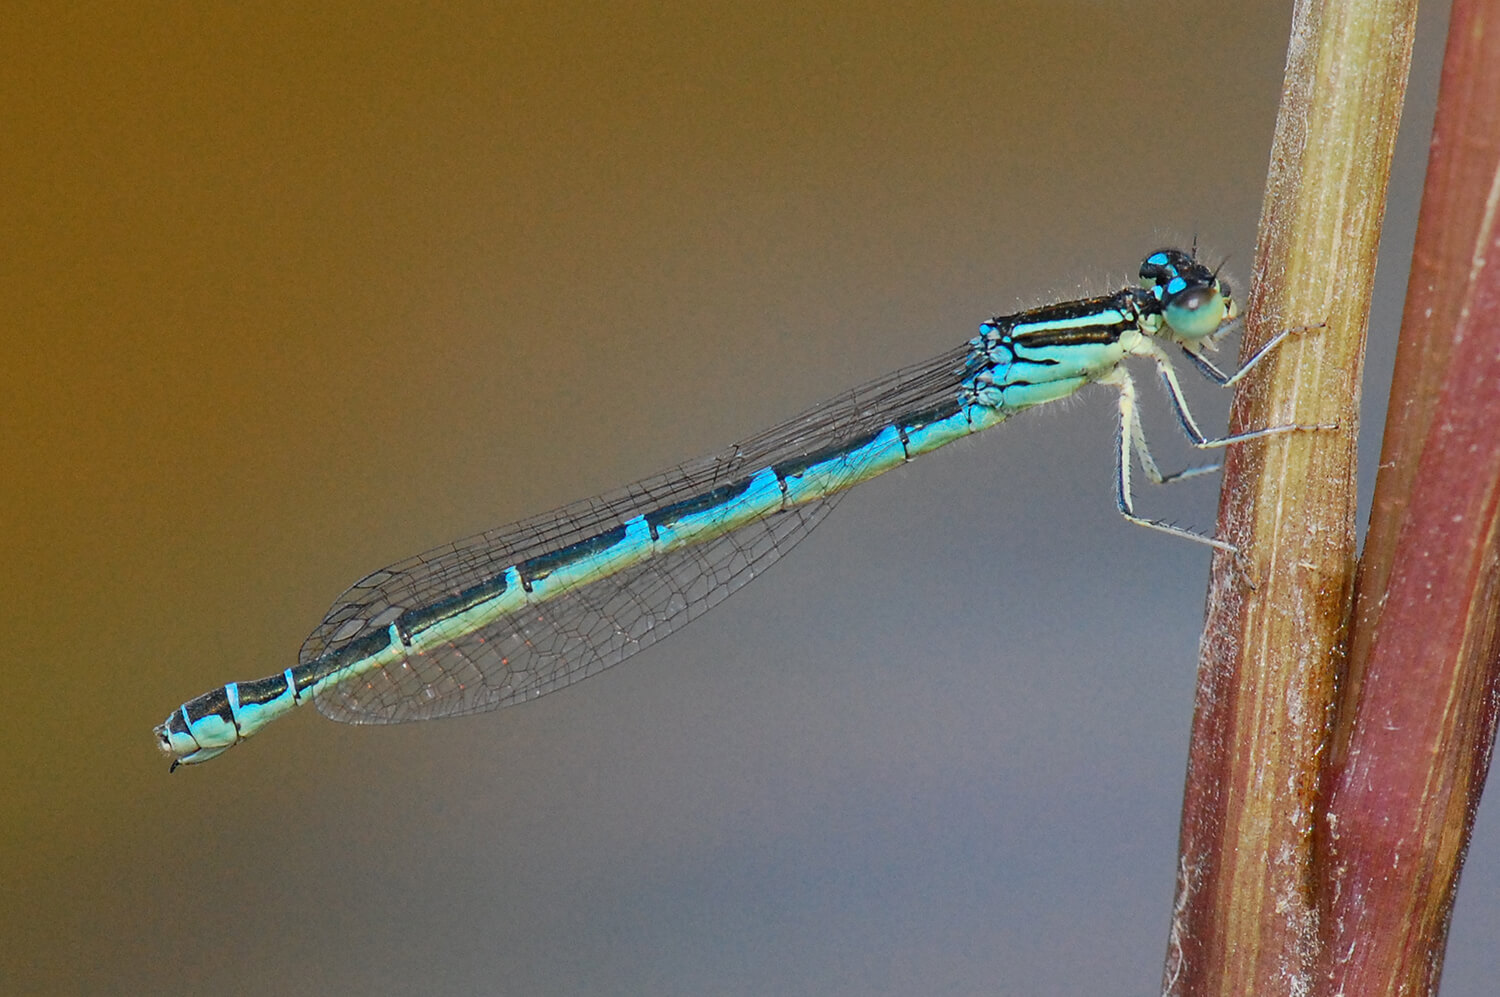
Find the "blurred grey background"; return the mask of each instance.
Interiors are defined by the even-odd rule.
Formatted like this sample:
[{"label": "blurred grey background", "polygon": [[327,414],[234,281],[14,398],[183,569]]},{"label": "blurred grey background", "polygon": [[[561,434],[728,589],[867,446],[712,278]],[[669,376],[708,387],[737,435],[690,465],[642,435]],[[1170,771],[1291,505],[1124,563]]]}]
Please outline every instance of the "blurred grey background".
[{"label": "blurred grey background", "polygon": [[[176,703],[224,682],[280,671],[341,589],[371,569],[438,544],[623,483],[751,434],[843,389],[966,340],[990,314],[1129,284],[1144,252],[1193,238],[1243,280],[1249,269],[1289,24],[1289,3],[1037,2],[940,5],[474,4],[135,8],[41,5],[11,16],[2,45],[5,344],[0,411],[4,719],[0,729],[0,990],[7,993],[1148,994],[1159,987],[1208,552],[1123,524],[1111,504],[1112,397],[1100,389],[866,485],[768,575],[694,627],[602,676],[526,707],[461,720],[362,730],[300,714],[209,765],[168,776],[149,731]],[[1445,31],[1438,4],[1422,23],[1371,328],[1363,480],[1373,469]],[[1489,994],[1500,971],[1500,839],[1492,806],[1481,815],[1455,918],[1444,994]],[[1140,495],[1144,510],[1210,528],[1212,479]],[[1154,391],[1149,428],[1165,466],[1195,462]],[[1223,425],[1221,392],[1193,386],[1205,425]]]}]

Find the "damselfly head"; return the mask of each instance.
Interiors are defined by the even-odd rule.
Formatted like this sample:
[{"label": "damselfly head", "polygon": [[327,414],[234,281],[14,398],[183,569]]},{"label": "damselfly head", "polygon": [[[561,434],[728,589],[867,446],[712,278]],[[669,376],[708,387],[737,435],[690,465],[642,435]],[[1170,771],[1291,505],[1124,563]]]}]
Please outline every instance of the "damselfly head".
[{"label": "damselfly head", "polygon": [[1143,261],[1140,273],[1142,285],[1158,303],[1169,335],[1183,341],[1211,340],[1237,318],[1239,313],[1228,283],[1188,253],[1174,249],[1163,249],[1152,254]]}]

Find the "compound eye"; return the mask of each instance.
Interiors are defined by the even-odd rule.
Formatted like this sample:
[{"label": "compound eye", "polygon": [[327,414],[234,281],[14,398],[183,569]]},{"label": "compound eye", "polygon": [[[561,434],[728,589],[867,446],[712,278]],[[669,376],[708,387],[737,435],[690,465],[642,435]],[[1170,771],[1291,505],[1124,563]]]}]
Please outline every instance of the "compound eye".
[{"label": "compound eye", "polygon": [[1223,323],[1233,316],[1233,308],[1227,302],[1218,285],[1199,285],[1184,290],[1172,296],[1166,301],[1163,310],[1167,324],[1181,337],[1194,340],[1205,338],[1217,332]]}]

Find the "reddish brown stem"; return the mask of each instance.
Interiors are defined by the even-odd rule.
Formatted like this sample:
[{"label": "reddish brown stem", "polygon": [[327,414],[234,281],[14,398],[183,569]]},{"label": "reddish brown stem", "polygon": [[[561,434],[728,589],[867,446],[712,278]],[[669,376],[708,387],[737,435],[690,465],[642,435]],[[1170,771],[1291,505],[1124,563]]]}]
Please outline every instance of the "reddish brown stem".
[{"label": "reddish brown stem", "polygon": [[1349,665],[1326,780],[1316,871],[1322,918],[1318,984],[1329,993],[1435,993],[1456,885],[1488,765],[1495,730],[1500,618],[1500,201],[1500,1],[1459,0],[1453,10],[1440,99],[1370,533],[1360,575]]}]

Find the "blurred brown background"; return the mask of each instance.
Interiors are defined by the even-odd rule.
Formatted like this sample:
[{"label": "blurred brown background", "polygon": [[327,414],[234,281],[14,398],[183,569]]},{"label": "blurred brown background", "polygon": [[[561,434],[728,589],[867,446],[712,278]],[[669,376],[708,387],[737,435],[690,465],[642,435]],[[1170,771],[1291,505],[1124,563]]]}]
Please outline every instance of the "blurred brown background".
[{"label": "blurred brown background", "polygon": [[[5,635],[0,743],[0,992],[1142,994],[1157,988],[1173,887],[1177,818],[1208,554],[1122,523],[1111,505],[1111,397],[1100,391],[866,486],[768,576],[696,626],[606,675],[523,708],[462,720],[372,730],[332,725],[307,710],[211,764],[168,777],[149,730],[177,703],[216,685],[281,670],[342,587],[383,563],[644,475],[759,430],[849,386],[967,339],[989,314],[1128,283],[1145,251],[1193,237],[1242,278],[1249,270],[1291,5],[1057,1],[931,5],[506,4],[182,7],[36,5],[12,9],[0,47],[4,358],[0,373],[0,617]],[[1365,456],[1372,469],[1445,25],[1436,9],[1423,23],[1372,331]],[[1500,838],[1487,808],[1464,878],[1444,994],[1489,993],[1500,970]],[[1145,509],[1209,527],[1213,481],[1140,496]],[[1166,465],[1194,462],[1154,394],[1150,429]],[[1206,385],[1194,393],[1209,425],[1221,424],[1224,400]]]}]

